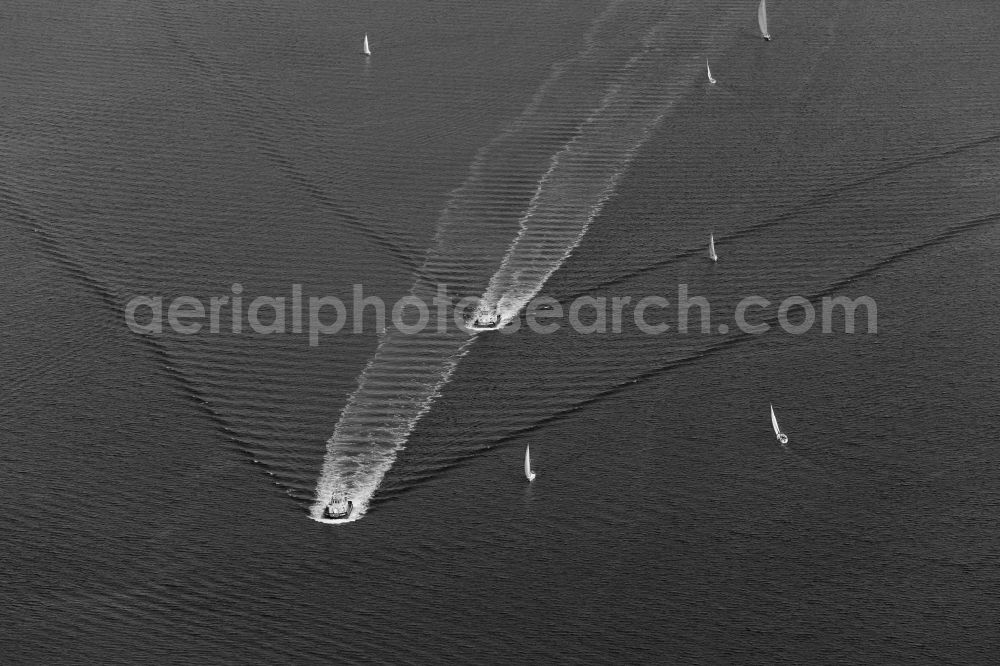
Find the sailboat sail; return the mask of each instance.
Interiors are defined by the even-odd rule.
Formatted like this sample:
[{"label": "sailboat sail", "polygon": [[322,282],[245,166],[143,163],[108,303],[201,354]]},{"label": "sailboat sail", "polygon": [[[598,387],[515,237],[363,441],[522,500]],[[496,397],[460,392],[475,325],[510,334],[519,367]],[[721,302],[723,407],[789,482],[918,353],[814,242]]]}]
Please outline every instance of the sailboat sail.
[{"label": "sailboat sail", "polygon": [[363,54],[367,56],[372,54],[371,53],[369,46],[368,37],[366,33],[364,37],[363,48]]},{"label": "sailboat sail", "polygon": [[760,31],[764,39],[770,39],[767,25],[766,0],[761,0],[758,10],[758,22]]},{"label": "sailboat sail", "polygon": [[709,256],[712,261],[717,261],[718,258],[716,252],[714,244],[714,234],[710,234],[709,252]]},{"label": "sailboat sail", "polygon": [[531,469],[530,454],[530,446],[526,446],[524,465],[525,476],[529,481],[533,481],[536,475]]},{"label": "sailboat sail", "polygon": [[716,80],[712,75],[710,67],[708,60],[706,60],[706,66],[707,76],[709,83],[714,84],[716,83]]},{"label": "sailboat sail", "polygon": [[778,440],[781,444],[786,444],[788,441],[788,437],[781,430],[779,426],[773,409],[773,405],[771,405],[770,410],[772,425],[776,436]]}]

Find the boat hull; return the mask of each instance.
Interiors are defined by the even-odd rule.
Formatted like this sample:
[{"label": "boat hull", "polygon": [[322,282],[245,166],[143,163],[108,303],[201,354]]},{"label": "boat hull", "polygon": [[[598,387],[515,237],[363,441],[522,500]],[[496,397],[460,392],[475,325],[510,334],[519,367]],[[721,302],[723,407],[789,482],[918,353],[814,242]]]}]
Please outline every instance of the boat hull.
[{"label": "boat hull", "polygon": [[492,323],[481,323],[477,320],[471,321],[473,322],[466,321],[465,326],[467,330],[478,332],[495,331],[503,327],[500,321]]},{"label": "boat hull", "polygon": [[331,512],[329,506],[325,507],[324,508],[322,516],[324,519],[335,520],[339,520],[349,518],[353,511],[353,502],[348,500],[346,510],[342,512]]}]

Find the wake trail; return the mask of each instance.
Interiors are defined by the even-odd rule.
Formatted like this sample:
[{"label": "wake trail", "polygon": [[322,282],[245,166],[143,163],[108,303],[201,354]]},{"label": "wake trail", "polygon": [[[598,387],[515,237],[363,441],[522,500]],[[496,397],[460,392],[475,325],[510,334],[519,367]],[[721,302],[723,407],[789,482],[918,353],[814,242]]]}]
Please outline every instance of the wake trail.
[{"label": "wake trail", "polygon": [[[102,278],[71,250],[59,232],[76,221],[59,218],[53,213],[30,207],[23,196],[4,180],[0,180],[0,209],[9,219],[37,242],[43,254],[107,307],[109,327],[121,326],[118,317],[122,312],[128,295],[126,291],[106,278]],[[241,441],[225,417],[215,409],[207,396],[187,373],[183,372],[166,342],[152,335],[128,336],[129,340],[137,339],[138,346],[151,352],[163,374],[176,383],[183,395],[205,416],[214,424],[221,436],[236,444],[237,450],[246,453],[239,445]]]},{"label": "wake trail", "polygon": [[[313,128],[325,128],[326,120],[268,93],[251,75],[226,62],[206,48],[198,50],[189,37],[199,32],[190,28],[190,24],[197,21],[189,13],[161,0],[155,0],[151,6],[160,19],[158,23],[166,39],[190,65],[201,81],[223,101],[221,112],[232,119],[252,140],[259,153],[273,165],[276,170],[314,205],[332,215],[337,222],[350,229],[372,244],[381,248],[406,267],[416,269],[408,242],[401,243],[396,236],[364,219],[363,215],[340,201],[340,194],[333,194],[322,182],[302,168],[273,131],[272,125],[278,118],[285,124],[294,122]],[[242,233],[250,233],[266,221],[246,221]],[[183,33],[178,26],[185,26]]]},{"label": "wake trail", "polygon": [[[631,376],[532,422],[510,430],[504,434],[465,452],[450,456],[447,462],[440,466],[439,470],[448,469],[476,456],[483,451],[515,441],[550,424],[554,424],[593,405],[614,397],[642,382],[654,379],[666,373],[695,364],[751,341],[760,336],[750,333],[742,332],[725,337],[717,342]],[[806,297],[814,306],[819,305],[823,297],[832,295],[841,289],[898,262],[922,252],[942,245],[962,235],[997,224],[1000,220],[1000,211],[975,217],[948,227],[936,235],[891,254],[852,274],[828,284],[825,288]],[[782,449],[802,465],[836,478],[834,472],[811,461],[795,448],[778,444]],[[774,328],[779,324],[777,315],[760,320]]]},{"label": "wake trail", "polygon": [[[698,6],[681,3],[668,9],[655,2],[633,3],[614,2],[595,20],[576,56],[557,64],[518,119],[479,152],[464,184],[452,193],[411,293],[428,303],[440,284],[448,284],[450,298],[476,297],[499,313],[502,323],[510,322],[568,258],[615,189],[639,149],[701,71],[700,45],[680,43],[676,30],[699,14]],[[354,513],[343,523],[361,518],[420,418],[426,413],[476,338],[454,323],[451,308],[446,328],[406,335],[395,331],[386,335],[362,373],[329,441],[310,516],[317,521],[335,493],[345,492],[355,503]]]},{"label": "wake trail", "polygon": [[[933,151],[876,171],[868,175],[832,187],[815,195],[783,212],[737,230],[729,234],[716,236],[716,243],[730,242],[742,239],[793,219],[848,192],[877,182],[887,177],[924,165],[952,157],[1000,140],[1000,134],[992,134],[938,151]],[[598,290],[621,285],[630,280],[660,270],[677,262],[702,255],[705,250],[703,246],[699,246],[680,251],[659,261],[627,271],[595,283],[586,289],[560,296],[559,301],[567,301]]]},{"label": "wake trail", "polygon": [[[530,424],[513,430],[494,440],[493,445],[499,445],[516,439],[543,426],[557,422],[589,406],[617,395],[641,382],[651,380],[671,371],[700,362],[712,356],[760,337],[749,332],[740,332],[726,337],[720,341],[629,377]],[[1000,223],[1000,212],[986,214],[952,225],[930,238],[891,254],[852,274],[828,284],[825,288],[805,297],[814,306],[820,305],[822,298],[833,295],[843,288],[872,275],[889,266],[919,253],[942,245],[959,236]],[[760,323],[769,325],[773,329],[780,325],[777,315],[761,319]]]}]

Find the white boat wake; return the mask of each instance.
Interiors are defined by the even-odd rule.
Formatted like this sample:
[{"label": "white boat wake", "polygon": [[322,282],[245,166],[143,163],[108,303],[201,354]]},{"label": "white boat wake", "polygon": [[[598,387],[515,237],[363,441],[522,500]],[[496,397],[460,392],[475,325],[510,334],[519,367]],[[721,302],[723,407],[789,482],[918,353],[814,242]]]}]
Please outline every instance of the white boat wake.
[{"label": "white boat wake", "polygon": [[[426,412],[472,341],[468,338],[460,339],[452,352],[421,379],[411,380],[405,392],[392,391],[390,387],[400,363],[412,362],[401,349],[405,350],[407,340],[400,340],[401,333],[385,337],[360,377],[358,389],[351,395],[332,436],[327,442],[327,451],[310,515],[314,520],[334,524],[352,522],[361,518],[367,511],[372,497],[422,415]],[[322,517],[323,509],[334,495],[344,492],[354,503],[353,513],[345,519],[326,519]],[[446,349],[455,336],[442,337],[441,343]]]},{"label": "white boat wake", "polygon": [[[484,306],[499,315],[502,325],[512,321],[570,255],[610,197],[640,147],[701,72],[704,44],[678,45],[679,10],[698,16],[697,6],[666,10],[660,2],[612,4],[593,25],[579,54],[555,66],[521,117],[480,152],[464,185],[454,192],[442,215],[438,232],[411,293],[426,300],[435,292],[436,282],[448,282],[452,296],[480,296]],[[425,414],[477,336],[451,325],[447,331],[428,331],[411,335],[388,332],[367,365],[331,436],[310,514],[313,519],[330,523],[352,522],[361,518],[420,418]],[[353,513],[344,520],[323,520],[323,507],[338,493],[346,493],[354,503]],[[684,56],[683,67],[665,56],[672,48]],[[643,34],[640,41],[623,42],[622,35]]]}]

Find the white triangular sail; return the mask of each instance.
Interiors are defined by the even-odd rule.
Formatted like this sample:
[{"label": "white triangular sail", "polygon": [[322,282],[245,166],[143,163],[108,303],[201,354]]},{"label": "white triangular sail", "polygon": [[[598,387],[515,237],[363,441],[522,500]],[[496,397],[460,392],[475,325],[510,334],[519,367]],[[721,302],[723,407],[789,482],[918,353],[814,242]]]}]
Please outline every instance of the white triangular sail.
[{"label": "white triangular sail", "polygon": [[770,36],[767,25],[766,0],[761,0],[758,9],[758,22],[760,31],[764,40],[769,40]]},{"label": "white triangular sail", "polygon": [[530,446],[526,446],[524,465],[525,476],[529,481],[533,481],[536,475],[531,469],[530,454]]},{"label": "white triangular sail", "polygon": [[781,430],[779,426],[773,408],[773,404],[770,407],[770,412],[772,424],[775,434],[780,443],[785,444],[788,442],[788,437]]},{"label": "white triangular sail", "polygon": [[709,256],[712,261],[717,261],[718,257],[716,253],[714,242],[714,234],[710,234],[709,252]]},{"label": "white triangular sail", "polygon": [[707,77],[710,84],[715,84],[716,80],[712,75],[709,63],[707,59],[706,60],[706,65]]},{"label": "white triangular sail", "polygon": [[368,37],[366,33],[364,37],[363,48],[363,54],[367,56],[372,55],[369,47]]}]

